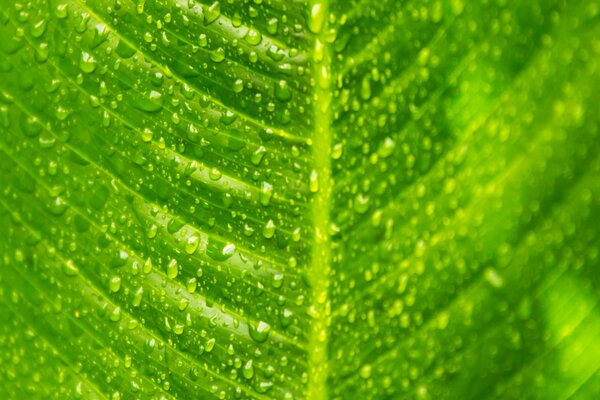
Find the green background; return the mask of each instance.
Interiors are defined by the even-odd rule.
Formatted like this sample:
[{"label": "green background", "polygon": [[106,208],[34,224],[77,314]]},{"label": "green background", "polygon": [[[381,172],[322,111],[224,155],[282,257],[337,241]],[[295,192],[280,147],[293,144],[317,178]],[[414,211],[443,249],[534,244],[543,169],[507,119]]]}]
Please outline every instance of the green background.
[{"label": "green background", "polygon": [[596,1],[578,0],[375,0],[220,0],[0,0],[0,399],[594,399],[600,392],[600,157],[600,6]]}]

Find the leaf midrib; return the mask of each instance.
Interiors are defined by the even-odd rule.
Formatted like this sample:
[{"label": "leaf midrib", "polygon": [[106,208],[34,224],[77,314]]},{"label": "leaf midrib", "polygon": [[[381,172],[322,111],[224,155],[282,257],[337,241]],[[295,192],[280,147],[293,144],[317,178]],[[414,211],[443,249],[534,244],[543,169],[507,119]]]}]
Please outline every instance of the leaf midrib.
[{"label": "leaf midrib", "polygon": [[[322,400],[328,399],[327,382],[329,373],[327,348],[329,319],[330,318],[329,281],[331,266],[331,245],[329,233],[332,189],[331,172],[332,125],[330,107],[332,96],[331,89],[331,50],[326,37],[328,29],[327,19],[324,17],[323,23],[316,35],[312,52],[312,74],[314,87],[313,106],[314,117],[312,129],[312,149],[314,170],[310,172],[312,180],[315,174],[317,187],[311,187],[311,191],[315,192],[312,204],[313,247],[308,275],[312,290],[311,306],[308,311],[312,318],[308,347],[308,373],[309,381],[306,395],[307,399]],[[317,0],[309,3],[309,13],[317,7],[321,7],[320,14],[328,16],[328,2],[324,0]]]}]

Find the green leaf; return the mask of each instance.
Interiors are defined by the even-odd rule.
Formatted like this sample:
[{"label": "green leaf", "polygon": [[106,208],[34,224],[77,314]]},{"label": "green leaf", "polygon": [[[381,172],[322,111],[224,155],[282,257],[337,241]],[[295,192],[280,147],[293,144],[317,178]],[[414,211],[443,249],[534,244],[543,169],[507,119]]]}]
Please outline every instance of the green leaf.
[{"label": "green leaf", "polygon": [[48,399],[592,399],[600,390],[600,272],[600,112],[600,11],[597,2],[582,0],[485,1],[441,0],[218,0],[32,0],[27,2],[0,1],[0,399]]}]

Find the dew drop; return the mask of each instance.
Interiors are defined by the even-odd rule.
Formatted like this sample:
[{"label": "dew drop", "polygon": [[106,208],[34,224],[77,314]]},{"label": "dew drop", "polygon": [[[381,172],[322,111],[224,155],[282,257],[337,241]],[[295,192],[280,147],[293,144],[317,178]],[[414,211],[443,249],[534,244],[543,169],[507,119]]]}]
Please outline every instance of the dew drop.
[{"label": "dew drop", "polygon": [[236,93],[240,93],[243,91],[244,87],[244,83],[242,79],[236,79],[233,85],[233,91]]},{"label": "dew drop", "polygon": [[285,80],[281,80],[275,84],[275,94],[276,98],[282,101],[287,101],[291,99],[291,91],[288,82]]},{"label": "dew drop", "polygon": [[189,237],[186,242],[185,249],[186,253],[190,255],[194,254],[196,251],[199,245],[199,237],[194,235]]},{"label": "dew drop", "polygon": [[205,351],[209,353],[212,351],[216,343],[216,339],[214,338],[210,338],[207,342],[205,346]]},{"label": "dew drop", "polygon": [[275,232],[276,227],[273,221],[274,220],[269,220],[265,225],[262,230],[262,233],[265,238],[269,239],[273,237]]},{"label": "dew drop", "polygon": [[23,112],[19,120],[19,124],[24,135],[28,137],[35,137],[39,135],[42,130],[42,126],[39,122],[37,118],[33,116],[29,116]]},{"label": "dew drop", "polygon": [[59,4],[56,6],[55,13],[56,17],[59,19],[63,19],[67,18],[68,14],[68,5],[66,4]]},{"label": "dew drop", "polygon": [[109,319],[114,322],[116,322],[120,320],[121,316],[121,311],[120,307],[116,306],[111,312],[109,316]]},{"label": "dew drop", "polygon": [[390,137],[386,137],[379,147],[377,153],[381,158],[386,158],[392,155],[393,152],[395,148],[395,143]]},{"label": "dew drop", "polygon": [[369,75],[366,75],[362,80],[361,84],[360,93],[361,99],[365,101],[370,99],[371,95],[371,79]]},{"label": "dew drop", "polygon": [[173,332],[177,335],[181,335],[184,331],[184,325],[180,324],[175,324],[174,329],[173,327]]},{"label": "dew drop", "polygon": [[153,268],[153,264],[151,258],[147,258],[145,262],[143,267],[143,271],[145,274],[149,274],[152,270]]},{"label": "dew drop", "polygon": [[366,364],[361,367],[359,374],[361,378],[366,379],[370,378],[371,374],[372,368],[370,364]]},{"label": "dew drop", "polygon": [[41,20],[34,24],[31,29],[30,32],[32,37],[36,38],[40,38],[44,33],[46,29],[47,23],[46,19],[41,19]]},{"label": "dew drop", "polygon": [[267,32],[271,35],[276,35],[278,30],[278,24],[279,22],[277,18],[272,18],[268,20],[267,25]]},{"label": "dew drop", "polygon": [[366,213],[370,206],[369,197],[366,196],[362,194],[358,194],[355,199],[354,204],[354,210],[360,214],[362,214]]},{"label": "dew drop", "polygon": [[259,194],[261,204],[264,206],[268,206],[272,197],[273,193],[273,188],[271,184],[267,182],[263,182],[261,187],[260,196]]},{"label": "dew drop", "polygon": [[284,278],[284,275],[280,273],[278,273],[273,276],[272,286],[274,289],[278,289],[282,287]]},{"label": "dew drop", "polygon": [[281,325],[284,329],[290,326],[292,321],[293,314],[292,311],[286,308],[281,312],[279,316],[279,320]]},{"label": "dew drop", "polygon": [[135,96],[133,99],[133,106],[138,109],[145,112],[150,113],[154,113],[160,111],[163,106],[162,94],[157,91],[152,90],[149,94],[145,95]]},{"label": "dew drop", "polygon": [[95,71],[97,64],[97,63],[93,56],[86,52],[82,52],[80,59],[79,66],[81,70],[85,73],[91,73]]},{"label": "dew drop", "polygon": [[267,152],[266,148],[263,146],[259,146],[254,152],[251,157],[251,163],[257,166],[260,164]]},{"label": "dew drop", "polygon": [[180,311],[184,311],[188,306],[189,305],[189,301],[185,298],[181,298],[178,303],[178,308]]},{"label": "dew drop", "polygon": [[237,115],[231,111],[227,110],[221,114],[220,121],[220,122],[226,126],[228,126],[232,124],[237,119]]},{"label": "dew drop", "polygon": [[487,268],[485,271],[485,278],[490,285],[495,288],[501,288],[504,284],[504,280],[502,276],[498,273],[496,269],[492,268]]},{"label": "dew drop", "polygon": [[135,307],[139,307],[143,298],[144,290],[142,286],[140,286],[136,291],[134,294],[132,302],[132,305]]},{"label": "dew drop", "polygon": [[49,213],[57,217],[63,215],[68,208],[68,206],[61,197],[56,197],[51,203],[48,209]]},{"label": "dew drop", "polygon": [[234,255],[236,250],[236,246],[232,243],[228,243],[224,246],[220,248],[220,243],[216,241],[209,241],[209,245],[207,247],[207,253],[209,257],[216,261],[226,261]]},{"label": "dew drop", "polygon": [[204,21],[205,25],[208,25],[215,21],[220,15],[220,3],[219,1],[215,1],[214,3],[204,10]]},{"label": "dew drop", "polygon": [[246,34],[245,36],[245,40],[251,45],[258,45],[262,40],[262,36],[260,32],[253,28],[250,28]]},{"label": "dew drop", "polygon": [[325,19],[325,9],[324,4],[320,1],[313,1],[312,5],[310,9],[310,14],[308,17],[307,26],[308,24],[309,30],[313,33],[319,33],[323,26]]},{"label": "dew drop", "polygon": [[271,328],[269,324],[263,321],[258,321],[260,322],[256,325],[252,323],[248,324],[250,337],[255,341],[259,343],[263,343],[268,339]]},{"label": "dew drop", "polygon": [[222,173],[215,167],[209,171],[209,178],[214,181],[215,181],[219,180],[222,176]]},{"label": "dew drop", "polygon": [[310,175],[310,179],[309,188],[312,193],[314,193],[318,192],[319,188],[319,183],[318,174],[316,170],[312,170]]},{"label": "dew drop", "polygon": [[150,129],[146,127],[147,128],[144,128],[141,134],[141,137],[144,142],[148,142],[152,141],[153,135],[153,131]]},{"label": "dew drop", "polygon": [[245,379],[251,379],[254,375],[254,371],[253,362],[252,360],[248,360],[244,365],[242,373]]},{"label": "dew drop", "polygon": [[121,278],[118,276],[112,276],[109,283],[109,288],[111,292],[115,293],[119,291],[121,286]]},{"label": "dew drop", "polygon": [[68,259],[63,265],[63,273],[68,276],[71,277],[78,275],[78,269],[71,259]]},{"label": "dew drop", "polygon": [[190,277],[192,278],[189,278],[186,284],[186,289],[189,293],[193,293],[196,291],[197,285],[197,281],[195,277]]},{"label": "dew drop", "polygon": [[176,259],[171,259],[168,265],[167,266],[167,277],[170,279],[175,279],[178,275],[179,270],[178,263]]},{"label": "dew drop", "polygon": [[220,47],[216,49],[212,51],[211,50],[210,56],[211,60],[216,63],[218,63],[222,62],[225,58],[225,50],[221,47]]},{"label": "dew drop", "polygon": [[333,159],[336,160],[340,159],[342,155],[343,151],[343,144],[341,143],[337,143],[333,146],[332,150],[332,154],[331,154]]}]

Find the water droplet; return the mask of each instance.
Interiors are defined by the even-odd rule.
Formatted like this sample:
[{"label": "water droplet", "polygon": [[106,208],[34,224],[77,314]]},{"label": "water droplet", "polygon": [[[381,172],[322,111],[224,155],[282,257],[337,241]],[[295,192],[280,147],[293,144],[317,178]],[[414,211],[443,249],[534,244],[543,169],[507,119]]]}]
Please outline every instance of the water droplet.
[{"label": "water droplet", "polygon": [[220,3],[219,1],[215,1],[214,3],[207,8],[204,9],[204,21],[205,25],[208,25],[215,21],[220,15]]},{"label": "water droplet", "polygon": [[95,71],[97,63],[93,56],[86,52],[82,52],[79,65],[80,69],[85,73],[91,73]]},{"label": "water droplet", "polygon": [[271,328],[269,324],[263,321],[259,321],[258,326],[252,323],[248,324],[250,337],[254,340],[259,343],[265,342],[268,338]]},{"label": "water droplet", "polygon": [[68,208],[68,206],[61,197],[56,197],[51,203],[48,209],[50,213],[51,214],[58,217],[59,216],[63,215]]},{"label": "water droplet", "polygon": [[143,272],[146,274],[148,274],[152,271],[153,267],[153,264],[151,258],[147,258],[147,259],[144,264],[143,268]]},{"label": "water droplet", "polygon": [[292,321],[293,314],[292,311],[286,308],[280,313],[279,318],[281,325],[284,329],[290,326]]},{"label": "water droplet", "polygon": [[233,85],[233,89],[234,93],[240,93],[243,91],[244,87],[244,83],[242,79],[236,79]]},{"label": "water droplet", "polygon": [[178,305],[178,309],[181,311],[183,311],[188,307],[189,303],[189,301],[185,298],[181,298],[179,301]]},{"label": "water droplet", "polygon": [[262,233],[265,238],[269,239],[273,237],[275,232],[276,227],[273,221],[274,220],[269,220],[265,225],[262,230]]},{"label": "water droplet", "polygon": [[196,367],[192,367],[189,372],[189,376],[192,381],[195,382],[199,379],[200,375],[198,370]]},{"label": "water droplet", "polygon": [[267,52],[267,57],[268,55],[271,60],[278,62],[276,61],[281,61],[285,55],[278,46],[272,45]]},{"label": "water droplet", "polygon": [[251,161],[254,165],[258,166],[260,164],[264,157],[267,152],[267,149],[263,146],[259,146],[254,152],[251,157]]},{"label": "water droplet", "polygon": [[271,198],[273,194],[273,189],[272,185],[267,182],[263,182],[262,185],[260,195],[260,201],[263,206],[268,206],[270,202]]},{"label": "water droplet", "polygon": [[261,33],[257,30],[253,28],[250,28],[246,34],[245,39],[250,45],[257,45],[262,41],[262,37]]},{"label": "water droplet", "polygon": [[354,204],[354,210],[360,214],[362,214],[366,213],[370,206],[369,199],[370,198],[362,194],[358,194],[355,199]]},{"label": "water droplet", "polygon": [[27,115],[26,113],[22,113],[19,119],[19,124],[24,135],[28,137],[36,137],[41,133],[42,129],[42,125],[38,121],[37,117]]},{"label": "water droplet", "polygon": [[69,277],[73,277],[77,275],[78,273],[78,269],[71,259],[68,259],[63,265],[63,273]]},{"label": "water droplet", "polygon": [[145,112],[152,113],[158,112],[162,109],[163,105],[162,95],[160,92],[152,90],[148,95],[135,96],[133,99],[133,106],[138,109]]},{"label": "water droplet", "polygon": [[209,245],[207,247],[207,253],[213,260],[218,261],[225,261],[230,258],[234,255],[236,250],[236,246],[232,243],[228,243],[224,246],[220,248],[220,243],[216,241],[209,241]]},{"label": "water droplet", "polygon": [[30,32],[32,37],[36,38],[40,38],[44,33],[46,29],[47,23],[46,19],[41,19],[41,20],[34,24],[31,29]]},{"label": "water droplet", "polygon": [[129,258],[129,254],[125,251],[121,249],[117,251],[116,251],[112,259],[111,260],[111,267],[116,268],[122,267],[123,266],[127,264]]},{"label": "water droplet", "polygon": [[112,276],[109,283],[109,288],[111,292],[115,293],[119,291],[121,286],[121,278],[118,276]]},{"label": "water droplet", "polygon": [[390,137],[386,137],[379,147],[377,153],[381,158],[386,158],[392,155],[393,152],[395,148],[395,143]]},{"label": "water droplet", "polygon": [[118,56],[124,59],[127,59],[132,57],[136,52],[134,48],[130,46],[122,40],[120,40],[117,45],[115,51]]},{"label": "water droplet", "polygon": [[134,294],[133,300],[132,301],[132,305],[135,307],[139,307],[143,298],[144,290],[142,286],[140,286],[136,291]]},{"label": "water droplet", "polygon": [[332,151],[332,158],[335,160],[340,159],[342,155],[343,151],[343,144],[341,143],[337,143],[333,146]]},{"label": "water droplet", "polygon": [[203,33],[199,35],[198,40],[198,45],[201,47],[206,47],[208,44],[208,40],[206,34]]},{"label": "water droplet", "polygon": [[278,24],[279,22],[277,18],[270,18],[267,23],[267,32],[271,35],[276,35],[278,30]]},{"label": "water droplet", "polygon": [[366,379],[370,378],[371,374],[372,368],[370,364],[366,364],[361,367],[359,374],[361,378]]},{"label": "water droplet", "polygon": [[197,285],[197,281],[195,277],[190,277],[192,278],[189,278],[186,284],[186,289],[189,293],[193,293],[196,291]]},{"label": "water droplet", "polygon": [[276,289],[277,289],[281,288],[283,284],[284,276],[282,273],[278,273],[273,275],[272,287]]},{"label": "water droplet", "polygon": [[287,101],[291,99],[291,91],[288,82],[285,80],[280,80],[275,86],[275,94],[276,98],[282,101]]},{"label": "water droplet", "polygon": [[55,13],[56,17],[60,19],[63,19],[67,17],[68,13],[68,5],[66,4],[59,4],[56,6]]},{"label": "water droplet", "polygon": [[68,109],[61,105],[59,105],[56,110],[55,115],[55,116],[59,121],[63,121],[69,117],[70,112]]},{"label": "water droplet", "polygon": [[254,371],[253,362],[252,360],[248,360],[244,366],[242,372],[245,379],[251,379],[254,375]]},{"label": "water droplet", "polygon": [[504,284],[504,280],[501,275],[499,275],[497,270],[493,268],[487,268],[485,271],[485,278],[488,282],[489,284],[495,288],[499,288],[503,286]]},{"label": "water droplet", "polygon": [[197,250],[200,241],[198,236],[190,236],[187,240],[185,247],[185,249],[186,253],[191,255],[192,254]]},{"label": "water droplet", "polygon": [[323,3],[319,0],[317,1],[313,1],[307,23],[309,30],[313,33],[319,33],[323,26],[325,19],[325,8]]},{"label": "water droplet", "polygon": [[104,24],[97,24],[95,27],[93,39],[91,43],[91,47],[92,49],[97,47],[106,41],[110,32],[106,25]]},{"label": "water droplet", "polygon": [[218,63],[222,62],[225,58],[225,50],[221,47],[220,47],[216,49],[212,51],[211,50],[210,56],[211,60],[216,63]]},{"label": "water droplet", "polygon": [[216,343],[216,339],[214,338],[210,338],[207,342],[205,346],[205,351],[209,353],[212,351]]},{"label": "water droplet", "polygon": [[318,174],[316,170],[312,170],[310,175],[310,179],[309,188],[312,193],[314,193],[318,192],[319,188],[319,183]]},{"label": "water droplet", "polygon": [[174,329],[173,327],[173,332],[177,335],[181,335],[184,331],[184,325],[180,324],[175,324]]},{"label": "water droplet", "polygon": [[222,173],[215,167],[209,171],[209,175],[210,179],[215,181],[219,180],[222,176]]},{"label": "water droplet", "polygon": [[237,119],[237,115],[228,109],[227,111],[223,112],[220,117],[220,122],[225,125],[228,126],[232,124]]},{"label": "water droplet", "polygon": [[167,277],[170,279],[174,279],[177,277],[179,270],[178,263],[176,259],[171,259],[168,265],[167,266]]},{"label": "water droplet", "polygon": [[152,353],[154,349],[156,346],[156,340],[153,338],[149,338],[151,339],[147,339],[144,346],[144,351],[148,354]]},{"label": "water droplet", "polygon": [[371,96],[371,79],[369,75],[365,75],[367,76],[364,76],[361,82],[360,95],[362,100],[368,100]]},{"label": "water droplet", "polygon": [[146,127],[147,128],[144,128],[141,134],[141,137],[144,142],[148,142],[152,141],[153,135],[153,131],[150,129]]},{"label": "water droplet", "polygon": [[116,322],[120,320],[121,316],[121,311],[120,307],[116,306],[112,311],[109,316],[109,319],[114,322]]}]

